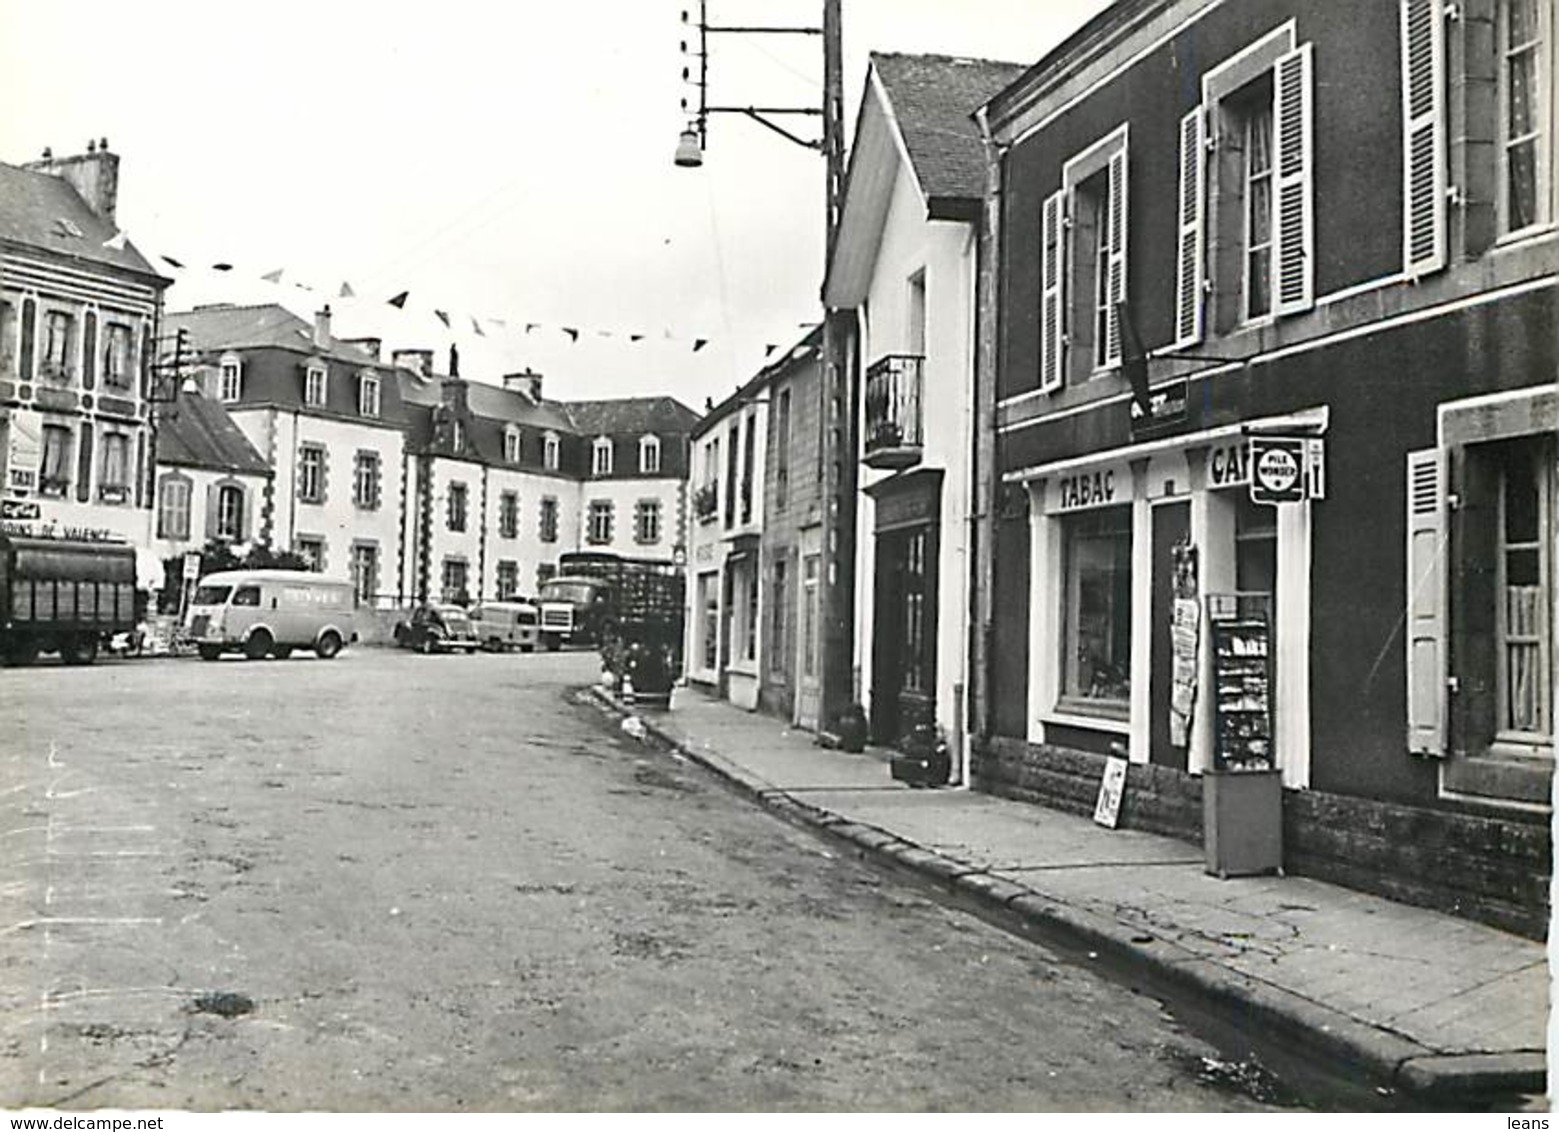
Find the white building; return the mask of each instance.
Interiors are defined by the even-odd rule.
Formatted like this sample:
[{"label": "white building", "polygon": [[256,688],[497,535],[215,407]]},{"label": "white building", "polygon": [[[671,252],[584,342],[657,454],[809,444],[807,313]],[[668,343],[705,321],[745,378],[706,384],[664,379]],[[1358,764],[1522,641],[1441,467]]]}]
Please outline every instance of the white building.
[{"label": "white building", "polygon": [[825,304],[857,313],[861,363],[865,372],[859,429],[863,446],[857,529],[855,667],[874,742],[895,743],[919,723],[936,723],[960,752],[966,737],[964,693],[968,685],[971,456],[974,439],[974,388],[976,237],[984,189],[984,152],[971,112],[1023,71],[1016,65],[947,57],[874,54],[871,59],[851,159],[838,239],[825,284]]}]

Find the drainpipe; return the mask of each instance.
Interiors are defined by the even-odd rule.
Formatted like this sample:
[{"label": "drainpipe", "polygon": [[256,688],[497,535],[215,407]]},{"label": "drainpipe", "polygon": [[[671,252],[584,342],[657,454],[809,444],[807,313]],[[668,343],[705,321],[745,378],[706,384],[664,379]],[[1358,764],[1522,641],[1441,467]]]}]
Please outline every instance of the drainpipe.
[{"label": "drainpipe", "polygon": [[969,618],[970,741],[963,743],[961,781],[971,783],[971,748],[973,738],[988,740],[993,733],[992,666],[991,632],[993,608],[995,510],[997,479],[995,407],[999,284],[999,254],[1003,152],[991,133],[986,110],[983,106],[975,112],[985,156],[985,191],[976,251],[974,381],[974,424],[971,447],[970,508],[971,584]]}]

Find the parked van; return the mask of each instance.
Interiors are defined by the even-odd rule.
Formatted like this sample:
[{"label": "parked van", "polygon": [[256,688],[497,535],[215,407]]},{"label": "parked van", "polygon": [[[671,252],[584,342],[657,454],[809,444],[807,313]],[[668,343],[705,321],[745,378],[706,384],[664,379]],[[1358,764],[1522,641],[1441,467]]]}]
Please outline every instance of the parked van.
[{"label": "parked van", "polygon": [[516,648],[526,652],[534,651],[539,637],[539,609],[532,604],[514,601],[494,601],[479,605],[471,614],[473,628],[483,647],[489,651],[511,651]]},{"label": "parked van", "polygon": [[250,660],[270,655],[284,660],[296,648],[312,649],[321,659],[331,659],[349,642],[358,640],[355,628],[355,596],[352,584],[305,571],[267,569],[227,571],[210,574],[200,579],[187,614],[186,633],[204,660],[216,660],[226,651],[242,652]]}]

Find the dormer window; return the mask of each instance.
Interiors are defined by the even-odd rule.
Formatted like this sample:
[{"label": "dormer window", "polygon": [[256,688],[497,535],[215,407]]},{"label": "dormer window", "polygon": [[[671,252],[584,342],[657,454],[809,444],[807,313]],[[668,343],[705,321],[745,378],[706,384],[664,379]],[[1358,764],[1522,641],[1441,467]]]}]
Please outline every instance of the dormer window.
[{"label": "dormer window", "polygon": [[504,458],[506,462],[517,464],[521,459],[522,452],[521,433],[518,427],[510,425],[505,428],[504,437]]},{"label": "dormer window", "polygon": [[324,406],[326,399],[327,377],[327,371],[323,365],[311,365],[306,368],[304,396],[305,404],[309,406]]},{"label": "dormer window", "polygon": [[642,474],[658,474],[661,469],[661,445],[658,437],[653,435],[646,435],[639,440],[639,469]]},{"label": "dormer window", "polygon": [[543,442],[543,465],[546,470],[557,470],[559,466],[560,441],[556,433],[549,432],[544,435]]},{"label": "dormer window", "polygon": [[219,364],[219,400],[225,403],[239,402],[242,395],[242,361],[237,355],[229,354],[222,357]]},{"label": "dormer window", "polygon": [[610,476],[613,472],[613,447],[610,438],[603,436],[594,439],[592,450],[592,474],[599,476]]},{"label": "dormer window", "polygon": [[363,373],[359,381],[359,388],[358,411],[361,416],[378,418],[380,415],[381,390],[378,376],[372,373]]},{"label": "dormer window", "polygon": [[465,443],[465,434],[463,424],[459,419],[451,420],[451,430],[450,435],[452,451],[457,453],[463,450]]}]

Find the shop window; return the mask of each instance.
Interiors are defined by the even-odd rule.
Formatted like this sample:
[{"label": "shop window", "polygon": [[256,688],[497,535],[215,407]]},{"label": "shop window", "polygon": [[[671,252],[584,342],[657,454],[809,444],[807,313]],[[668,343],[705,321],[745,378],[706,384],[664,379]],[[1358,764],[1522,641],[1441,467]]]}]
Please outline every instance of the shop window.
[{"label": "shop window", "polygon": [[1131,623],[1131,508],[1118,507],[1064,517],[1064,564],[1062,697],[1073,706],[1092,706],[1124,714],[1129,707]]},{"label": "shop window", "polygon": [[718,575],[706,574],[699,578],[702,658],[702,667],[707,670],[715,670],[718,665],[718,638],[719,626]]}]

